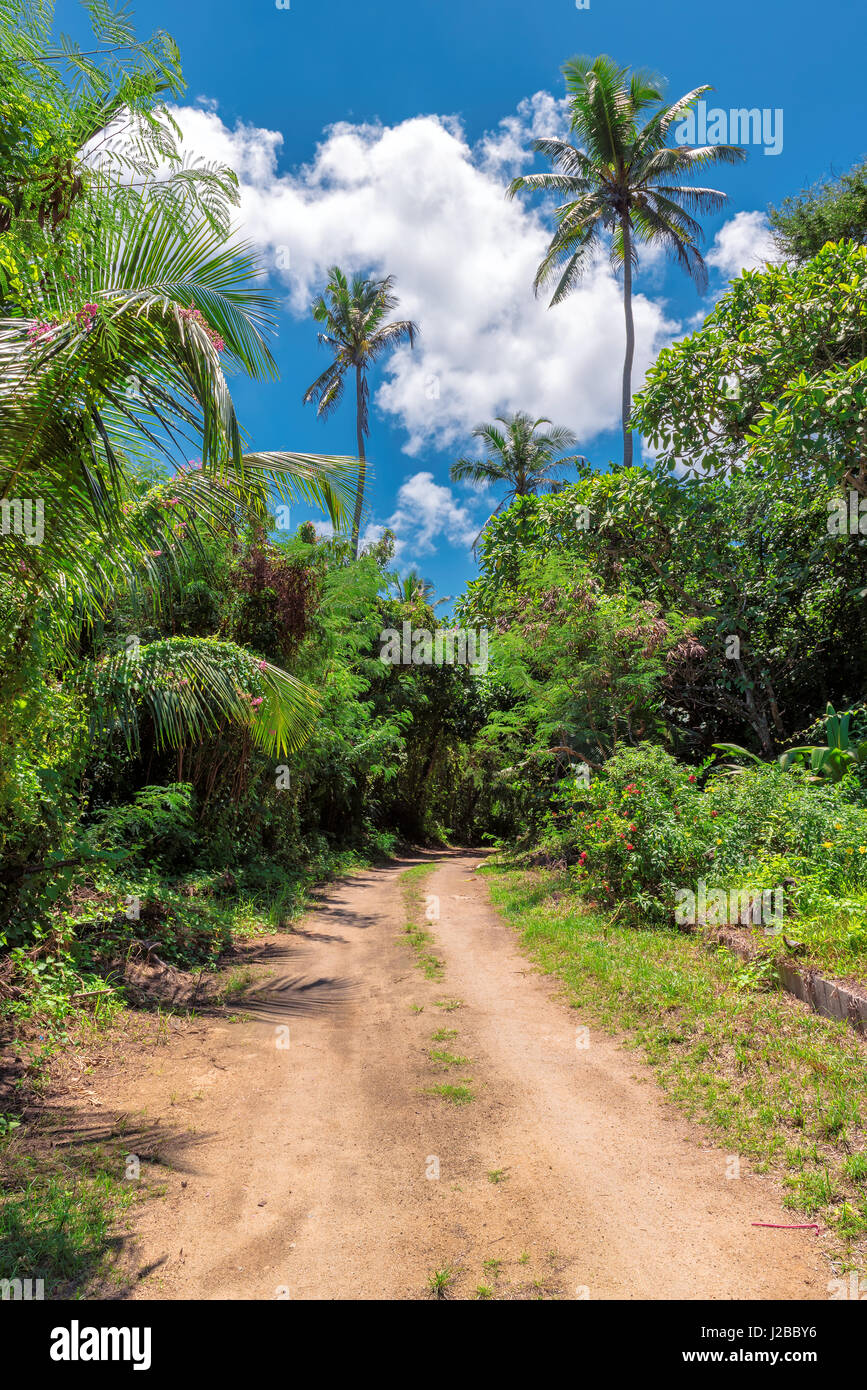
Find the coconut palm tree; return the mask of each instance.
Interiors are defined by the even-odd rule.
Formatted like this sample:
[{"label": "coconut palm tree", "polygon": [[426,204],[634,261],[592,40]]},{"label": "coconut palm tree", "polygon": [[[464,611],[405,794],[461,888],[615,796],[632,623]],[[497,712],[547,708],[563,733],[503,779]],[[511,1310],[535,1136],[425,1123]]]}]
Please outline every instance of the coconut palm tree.
[{"label": "coconut palm tree", "polygon": [[401,603],[412,604],[419,600],[429,603],[432,599],[435,591],[435,587],[432,581],[424,578],[415,570],[410,570],[402,578],[395,573],[392,580],[392,588],[395,596]]},{"label": "coconut palm tree", "polygon": [[[545,485],[554,483],[553,475],[557,470],[577,466],[584,461],[582,456],[557,457],[574,446],[577,437],[565,427],[551,425],[551,421],[543,417],[535,420],[526,412],[497,417],[497,422],[476,426],[471,433],[485,444],[488,456],[483,459],[461,458],[451,466],[450,475],[453,481],[468,481],[481,486],[507,486],[505,494],[492,515],[496,515],[517,497],[538,493]],[[552,426],[547,431],[542,426]]]},{"label": "coconut palm tree", "polygon": [[746,157],[743,149],[730,145],[668,147],[671,129],[711,87],[700,86],[671,104],[663,104],[662,81],[651,74],[618,66],[609,56],[573,58],[563,69],[570,98],[571,126],[579,144],[552,138],[536,140],[534,149],[551,160],[553,171],[516,177],[508,189],[510,198],[523,189],[556,193],[564,199],[556,211],[557,228],[535,277],[535,291],[556,281],[551,306],[560,303],[576,286],[605,233],[610,236],[610,259],[614,266],[623,268],[626,341],[621,402],[625,467],[632,464],[632,433],[628,428],[634,348],[632,285],[639,244],[660,244],[702,288],[707,283],[706,267],[697,246],[704,233],[692,213],[714,213],[727,201],[726,195],[712,188],[685,183],[705,167],[719,163],[731,164]]},{"label": "coconut palm tree", "polygon": [[[248,452],[227,385],[223,362],[256,378],[277,375],[266,339],[268,302],[255,282],[256,266],[244,247],[231,244],[210,219],[189,220],[182,236],[164,203],[118,192],[112,217],[96,221],[66,259],[76,272],[57,277],[51,269],[33,290],[31,318],[0,319],[0,602],[14,651],[4,644],[5,681],[13,685],[30,640],[49,613],[52,631],[78,641],[84,625],[108,612],[118,592],[145,587],[158,594],[210,535],[234,531],[244,519],[268,524],[274,496],[318,503],[341,525],[354,501],[354,460],[285,453]],[[106,687],[118,703],[124,684],[152,703],[168,739],[205,727],[218,705],[231,718],[242,718],[262,748],[286,750],[302,741],[316,697],[287,673],[237,653],[187,644],[121,660]],[[41,534],[36,541],[16,525],[20,511],[38,505]],[[193,449],[200,458],[181,462]]]},{"label": "coconut palm tree", "polygon": [[358,482],[352,533],[353,552],[357,559],[366,477],[365,441],[369,433],[369,389],[367,375],[370,366],[387,351],[407,341],[412,348],[419,330],[411,321],[386,321],[399,302],[392,292],[393,277],[375,281],[356,274],[350,284],[342,270],[335,266],[330,269],[325,293],[317,298],[312,309],[314,319],[324,327],[317,340],[332,350],[334,359],[304,394],[304,404],[315,403],[318,415],[325,417],[337,407],[343,396],[347,376],[354,370],[358,459]]}]

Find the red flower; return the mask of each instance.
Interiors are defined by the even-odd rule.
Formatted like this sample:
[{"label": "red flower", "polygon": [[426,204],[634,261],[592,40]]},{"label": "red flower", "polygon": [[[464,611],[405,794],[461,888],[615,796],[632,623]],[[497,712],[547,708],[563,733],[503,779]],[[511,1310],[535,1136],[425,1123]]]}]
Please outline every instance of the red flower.
[{"label": "red flower", "polygon": [[694,774],[690,774],[688,778],[689,783],[693,783],[697,780],[696,779]]},{"label": "red flower", "polygon": [[629,851],[632,851],[634,847],[631,843],[627,843],[625,848]]}]

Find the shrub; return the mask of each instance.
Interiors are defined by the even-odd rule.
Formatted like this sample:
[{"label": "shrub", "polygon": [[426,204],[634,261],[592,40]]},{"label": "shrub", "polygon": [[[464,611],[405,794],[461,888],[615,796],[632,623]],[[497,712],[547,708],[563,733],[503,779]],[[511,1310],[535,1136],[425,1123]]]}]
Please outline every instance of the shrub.
[{"label": "shrub", "polygon": [[700,789],[698,772],[676,761],[665,749],[646,743],[616,753],[587,787],[581,780],[561,785],[544,844],[576,865],[577,872],[605,903],[618,903],[627,915],[637,913],[651,919],[670,918],[676,887],[705,871],[712,821]]},{"label": "shrub", "polygon": [[672,921],[678,888],[696,889],[700,878],[720,888],[742,887],[752,892],[776,888],[789,880],[788,895],[804,911],[825,901],[825,895],[850,896],[867,891],[867,812],[856,801],[860,789],[850,777],[836,784],[812,782],[802,769],[784,772],[776,762],[751,767],[736,774],[680,764],[661,747],[645,744],[616,753],[586,787],[581,780],[560,784],[543,842],[547,853],[566,860],[598,899],[617,908],[625,918]]},{"label": "shrub", "polygon": [[192,844],[195,827],[193,812],[193,788],[187,783],[176,783],[166,786],[146,786],[135,795],[133,802],[114,806],[100,812],[92,837],[98,848],[127,850],[131,856],[144,860],[159,859],[166,864],[176,863],[186,857]]}]

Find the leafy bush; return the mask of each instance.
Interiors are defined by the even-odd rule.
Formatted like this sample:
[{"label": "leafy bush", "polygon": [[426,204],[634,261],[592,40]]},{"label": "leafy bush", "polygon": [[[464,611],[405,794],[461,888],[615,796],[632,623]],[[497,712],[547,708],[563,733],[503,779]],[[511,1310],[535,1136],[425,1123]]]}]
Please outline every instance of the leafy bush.
[{"label": "leafy bush", "polygon": [[646,743],[616,753],[587,787],[582,780],[561,784],[545,843],[547,850],[566,858],[605,903],[618,903],[628,912],[655,919],[670,917],[676,887],[699,875],[706,866],[711,824],[710,810],[701,794],[697,773],[657,746]]},{"label": "leafy bush", "polygon": [[193,789],[188,783],[177,783],[167,786],[147,786],[138,792],[131,803],[109,807],[99,813],[93,835],[94,842],[98,848],[123,849],[142,860],[158,858],[165,864],[177,863],[187,855],[192,844],[195,827],[193,808]]},{"label": "leafy bush", "polygon": [[595,896],[635,919],[671,921],[678,888],[696,889],[700,879],[724,889],[744,887],[753,893],[787,884],[788,901],[803,915],[832,899],[867,893],[867,812],[853,799],[859,790],[850,777],[837,784],[817,784],[798,768],[784,773],[777,763],[755,765],[733,776],[721,769],[689,768],[658,746],[643,744],[617,752],[587,787],[580,779],[561,784],[543,842],[546,852],[571,864]]}]

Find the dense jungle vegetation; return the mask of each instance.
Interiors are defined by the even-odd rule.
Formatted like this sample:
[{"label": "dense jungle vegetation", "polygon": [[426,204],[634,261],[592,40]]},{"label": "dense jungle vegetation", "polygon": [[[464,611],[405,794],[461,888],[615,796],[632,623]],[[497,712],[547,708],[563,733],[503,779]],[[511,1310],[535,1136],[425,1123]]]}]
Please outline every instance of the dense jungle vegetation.
[{"label": "dense jungle vegetation", "polygon": [[[250,444],[232,403],[231,376],[270,378],[273,301],[255,257],[230,231],[238,189],[232,171],[186,162],[164,104],[183,90],[178,51],[163,33],[140,43],[123,20],[92,4],[99,58],[57,49],[44,6],[24,0],[3,10],[0,49],[0,473],[4,511],[0,553],[0,1005],[8,1022],[114,1008],[124,959],[157,943],[163,959],[188,966],[215,962],[235,931],[289,919],[317,877],[408,844],[505,844],[532,861],[565,865],[583,892],[618,911],[620,922],[671,923],[678,889],[701,880],[758,893],[784,884],[809,959],[863,979],[867,957],[867,658],[865,545],[867,261],[863,166],[841,181],[797,194],[772,214],[782,260],[736,278],[700,328],[663,351],[624,415],[624,459],[604,464],[576,455],[573,435],[529,413],[478,427],[479,457],[456,462],[454,476],[493,481],[507,496],[478,539],[479,573],[445,616],[419,576],[396,574],[390,533],[360,551],[369,366],[417,326],[391,317],[398,304],[392,285],[334,271],[314,311],[335,359],[307,396],[326,415],[347,384],[358,400],[358,457],[301,455]],[[690,177],[690,159],[665,141],[689,100],[667,107],[604,58],[566,67],[583,155],[554,140],[539,142],[555,173],[517,180],[510,193],[558,187],[595,221],[583,240],[564,216],[539,279],[567,294],[595,237],[610,238],[614,260],[631,268],[635,244],[660,239],[701,278],[693,215],[719,205],[713,190],[653,192],[661,177]],[[456,623],[491,639],[485,666],[383,663],[381,633],[405,625],[433,633]],[[336,534],[280,527],[281,508],[299,498],[320,507]],[[605,105],[615,110],[624,186],[606,202]],[[653,446],[653,462],[632,463],[633,432]],[[723,145],[691,167],[736,157]]]}]

